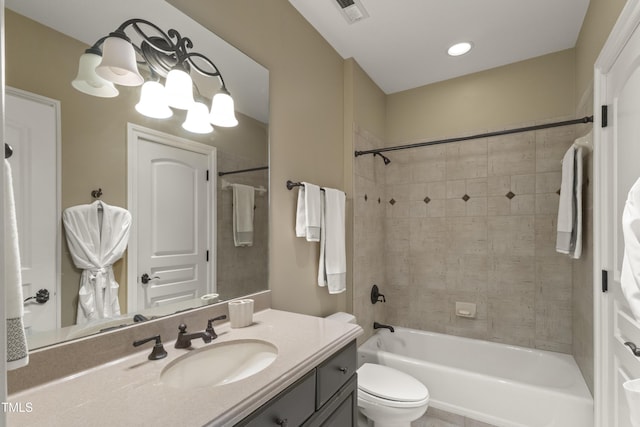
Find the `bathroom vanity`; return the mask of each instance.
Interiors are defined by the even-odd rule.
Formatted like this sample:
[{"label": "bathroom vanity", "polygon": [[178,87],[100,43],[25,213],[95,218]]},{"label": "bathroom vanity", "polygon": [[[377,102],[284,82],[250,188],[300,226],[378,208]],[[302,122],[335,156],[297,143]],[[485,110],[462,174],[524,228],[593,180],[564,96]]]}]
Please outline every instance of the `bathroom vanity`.
[{"label": "bathroom vanity", "polygon": [[[92,426],[134,425],[179,426],[298,426],[355,425],[356,409],[356,351],[355,338],[363,332],[359,326],[311,316],[268,309],[255,313],[252,326],[232,330],[228,322],[215,326],[218,337],[210,345],[194,339],[190,349],[177,349],[173,347],[175,336],[165,338],[164,346],[169,356],[160,360],[147,360],[152,345],[125,357],[10,395],[10,402],[32,410],[8,414],[8,426],[85,426],[89,421]],[[190,364],[195,355],[240,343],[257,341],[267,343],[276,349],[277,355],[268,365],[245,377],[211,385],[195,385],[189,382],[179,385],[163,382],[163,373],[177,364]],[[212,363],[203,370],[203,375],[218,372],[225,375],[225,363]],[[205,325],[188,325],[190,331],[200,331]],[[232,355],[225,360],[240,359]]]},{"label": "bathroom vanity", "polygon": [[340,426],[356,426],[357,420],[357,379],[356,342],[352,341],[291,386],[239,423],[238,426],[258,427],[273,426]]}]

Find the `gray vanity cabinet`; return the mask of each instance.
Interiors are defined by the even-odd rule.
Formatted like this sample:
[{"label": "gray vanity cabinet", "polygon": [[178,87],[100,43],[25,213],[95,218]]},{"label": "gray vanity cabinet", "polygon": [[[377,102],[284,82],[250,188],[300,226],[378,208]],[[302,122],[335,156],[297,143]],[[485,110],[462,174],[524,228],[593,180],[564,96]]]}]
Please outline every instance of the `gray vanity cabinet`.
[{"label": "gray vanity cabinet", "polygon": [[357,423],[357,403],[356,342],[352,341],[321,364],[312,370],[303,377],[239,423],[235,426],[262,427],[295,427],[299,426],[310,427],[354,427]]}]

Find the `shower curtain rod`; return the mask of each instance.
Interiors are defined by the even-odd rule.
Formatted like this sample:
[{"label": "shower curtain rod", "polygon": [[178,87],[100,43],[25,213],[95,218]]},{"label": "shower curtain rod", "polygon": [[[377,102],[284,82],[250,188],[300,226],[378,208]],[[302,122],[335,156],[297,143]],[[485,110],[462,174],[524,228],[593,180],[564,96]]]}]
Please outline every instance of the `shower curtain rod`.
[{"label": "shower curtain rod", "polygon": [[[576,124],[593,123],[593,116],[586,116],[582,118],[564,121],[518,128],[506,130],[485,133],[468,136],[445,139],[425,142],[403,145],[389,147],[362,151],[355,151],[355,157],[367,154],[379,154],[383,152],[394,151],[420,147],[456,142],[511,134],[539,130]],[[388,164],[386,160],[384,164]]]},{"label": "shower curtain rod", "polygon": [[263,167],[258,167],[246,169],[230,171],[226,172],[220,172],[219,171],[218,176],[222,176],[231,174],[235,174],[249,172],[268,169],[268,166],[261,166]]}]

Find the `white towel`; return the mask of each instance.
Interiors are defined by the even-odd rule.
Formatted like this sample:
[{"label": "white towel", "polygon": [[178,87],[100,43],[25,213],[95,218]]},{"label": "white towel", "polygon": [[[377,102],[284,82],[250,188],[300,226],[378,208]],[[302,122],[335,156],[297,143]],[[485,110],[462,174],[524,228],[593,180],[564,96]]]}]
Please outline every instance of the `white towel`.
[{"label": "white towel", "polygon": [[583,159],[586,149],[581,146],[576,146],[575,161],[574,189],[573,193],[575,202],[574,221],[574,229],[572,233],[572,250],[569,256],[574,259],[580,259],[582,248],[582,197],[583,175]]},{"label": "white towel", "polygon": [[9,162],[5,158],[4,169],[4,231],[5,235],[4,242],[5,270],[4,274],[5,286],[5,300],[7,347],[7,369],[11,370],[26,366],[29,360],[25,333],[23,323],[23,299],[20,256],[17,223],[11,171]]},{"label": "white towel", "polygon": [[318,286],[327,286],[329,294],[336,294],[346,291],[346,279],[345,214],[345,193],[335,189],[325,188],[322,206],[322,216],[321,220],[322,228],[320,243],[320,253],[318,277]]},{"label": "white towel", "polygon": [[629,192],[622,217],[622,228],[624,236],[624,253],[621,277],[621,288],[626,299],[636,320],[640,321],[640,179],[638,179]]},{"label": "white towel", "polygon": [[253,245],[253,221],[254,215],[255,193],[254,187],[240,184],[232,184],[233,192],[233,230],[234,242],[236,247]]},{"label": "white towel", "polygon": [[298,195],[296,219],[296,237],[305,237],[307,241],[314,242],[320,242],[321,214],[321,205],[320,186],[304,182],[299,188]]},{"label": "white towel", "polygon": [[583,162],[582,158],[583,148],[572,145],[565,154],[562,161],[562,177],[558,210],[557,228],[556,251],[560,253],[567,254],[572,258],[577,259],[581,256],[582,238],[582,188]]}]

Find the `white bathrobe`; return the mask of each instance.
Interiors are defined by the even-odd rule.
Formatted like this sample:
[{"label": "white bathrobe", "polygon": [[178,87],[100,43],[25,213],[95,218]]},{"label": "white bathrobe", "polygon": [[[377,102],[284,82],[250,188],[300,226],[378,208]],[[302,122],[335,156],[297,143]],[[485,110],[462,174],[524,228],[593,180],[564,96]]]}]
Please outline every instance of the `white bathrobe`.
[{"label": "white bathrobe", "polygon": [[621,274],[621,288],[626,299],[636,320],[640,322],[640,179],[638,179],[629,191],[622,217],[622,227],[624,239],[624,249],[623,262]]},{"label": "white bathrobe", "polygon": [[83,270],[80,285],[77,318],[77,324],[83,324],[96,319],[110,318],[120,314],[118,295],[119,286],[114,277],[112,266],[123,254],[127,247],[131,222],[131,214],[125,209],[109,205],[101,201],[97,201],[89,205],[80,205],[68,208],[63,213],[63,221],[65,226],[67,241],[74,264],[79,268]]}]

